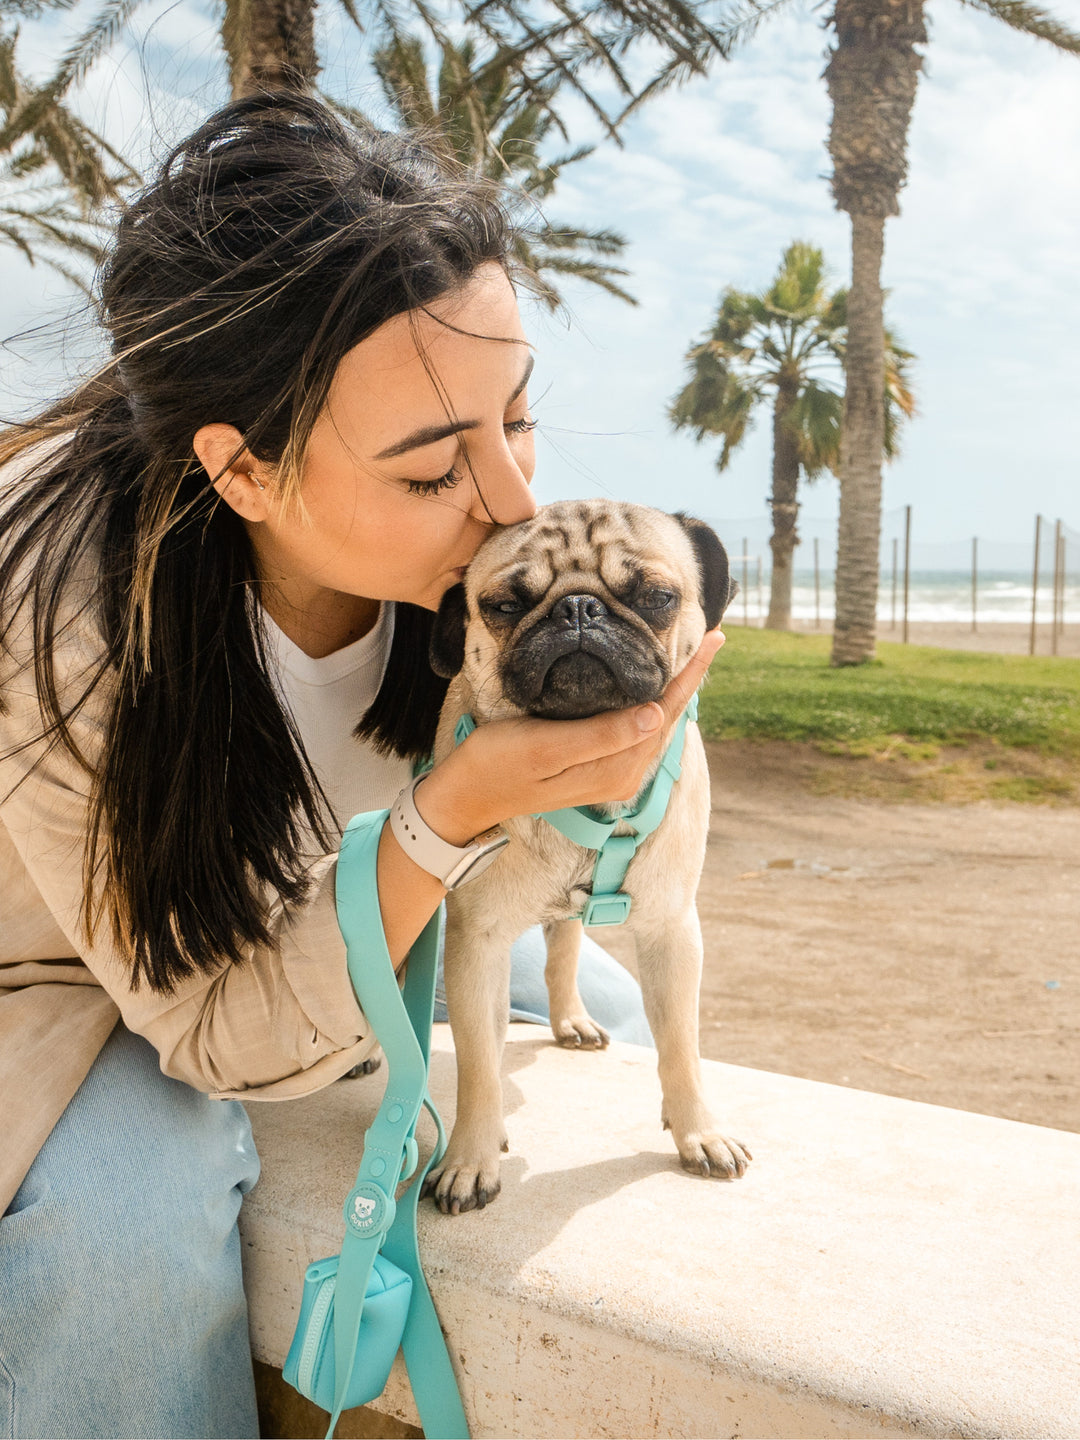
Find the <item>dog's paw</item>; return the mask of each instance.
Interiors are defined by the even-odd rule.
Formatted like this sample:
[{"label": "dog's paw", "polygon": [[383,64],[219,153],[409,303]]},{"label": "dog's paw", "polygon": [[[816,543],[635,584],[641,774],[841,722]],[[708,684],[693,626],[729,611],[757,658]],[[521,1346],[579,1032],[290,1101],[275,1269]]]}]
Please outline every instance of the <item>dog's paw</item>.
[{"label": "dog's paw", "polygon": [[[499,1194],[501,1188],[498,1153],[478,1159],[452,1155],[449,1151],[439,1168],[430,1172],[424,1182],[422,1197],[432,1195],[436,1205],[443,1214],[456,1215],[476,1209],[482,1209]],[[504,1139],[501,1150],[506,1151],[509,1147]]]},{"label": "dog's paw", "polygon": [[681,1164],[686,1171],[706,1177],[731,1180],[743,1176],[752,1157],[748,1149],[737,1140],[713,1133],[691,1133],[681,1137],[675,1136]]},{"label": "dog's paw", "polygon": [[748,1149],[740,1141],[715,1133],[687,1137],[679,1146],[680,1162],[685,1170],[705,1177],[727,1179],[742,1178],[752,1158]]},{"label": "dog's paw", "polygon": [[587,1049],[602,1049],[607,1047],[610,1042],[610,1037],[607,1031],[582,1011],[581,1013],[563,1017],[552,1017],[551,1027],[558,1045],[568,1048]]},{"label": "dog's paw", "polygon": [[352,1079],[364,1077],[376,1071],[381,1066],[381,1056],[373,1056],[361,1062],[345,1073],[341,1078],[346,1079]]}]

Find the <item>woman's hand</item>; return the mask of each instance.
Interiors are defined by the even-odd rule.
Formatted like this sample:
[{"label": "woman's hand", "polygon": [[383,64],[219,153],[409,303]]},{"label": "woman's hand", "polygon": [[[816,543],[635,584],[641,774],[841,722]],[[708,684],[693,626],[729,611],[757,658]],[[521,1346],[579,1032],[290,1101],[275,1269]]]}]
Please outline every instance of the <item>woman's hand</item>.
[{"label": "woman's hand", "polygon": [[513,719],[482,725],[436,767],[415,792],[415,804],[426,823],[450,844],[463,845],[484,830],[511,817],[574,806],[631,800],[640,792],[646,773],[661,751],[671,729],[697,689],[725,636],[717,629],[707,633],[695,655],[667,687],[660,701],[579,720]]}]

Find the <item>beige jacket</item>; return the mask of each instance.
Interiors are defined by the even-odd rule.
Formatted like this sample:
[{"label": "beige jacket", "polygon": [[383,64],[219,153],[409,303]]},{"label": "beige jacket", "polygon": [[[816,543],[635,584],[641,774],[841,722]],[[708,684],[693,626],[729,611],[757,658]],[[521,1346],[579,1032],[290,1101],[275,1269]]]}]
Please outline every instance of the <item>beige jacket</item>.
[{"label": "beige jacket", "polygon": [[[318,856],[310,867],[315,882],[308,902],[287,912],[276,897],[268,894],[274,944],[252,951],[248,963],[187,979],[171,995],[129,990],[127,970],[109,943],[107,923],[102,925],[91,947],[79,929],[89,781],[67,750],[57,747],[35,768],[46,747],[29,741],[41,730],[28,640],[10,662],[0,662],[0,980],[0,1212],[4,1213],[30,1165],[120,1018],[159,1050],[162,1071],[218,1098],[284,1099],[311,1092],[333,1081],[371,1053],[376,1045],[350,987],[334,906],[335,855]],[[63,693],[93,666],[101,645],[91,616],[70,620],[58,645],[57,667]],[[74,726],[75,739],[91,764],[100,751],[107,697],[103,692],[89,701]]]}]

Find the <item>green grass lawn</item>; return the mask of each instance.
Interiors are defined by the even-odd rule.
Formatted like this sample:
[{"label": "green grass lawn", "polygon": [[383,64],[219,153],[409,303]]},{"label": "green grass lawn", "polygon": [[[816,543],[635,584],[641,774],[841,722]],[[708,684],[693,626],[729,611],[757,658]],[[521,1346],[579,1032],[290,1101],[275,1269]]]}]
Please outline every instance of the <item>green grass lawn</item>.
[{"label": "green grass lawn", "polygon": [[726,645],[715,660],[701,700],[700,721],[703,734],[712,739],[735,737],[815,742],[823,749],[858,755],[902,742],[915,760],[922,745],[930,755],[937,746],[990,739],[1006,747],[1033,747],[1046,755],[1080,756],[1080,660],[1001,655],[879,643],[875,662],[859,667],[831,669],[828,662],[831,639],[826,635],[789,634],[731,626]]}]

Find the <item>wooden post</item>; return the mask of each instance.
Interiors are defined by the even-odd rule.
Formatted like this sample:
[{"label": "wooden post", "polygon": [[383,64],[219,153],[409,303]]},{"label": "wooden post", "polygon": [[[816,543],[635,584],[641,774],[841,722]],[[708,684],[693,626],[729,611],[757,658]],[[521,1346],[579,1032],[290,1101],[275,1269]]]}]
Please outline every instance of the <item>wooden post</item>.
[{"label": "wooden post", "polygon": [[764,610],[762,586],[762,557],[760,551],[756,557],[756,580],[758,619],[763,628],[765,616]]},{"label": "wooden post", "polygon": [[815,626],[819,630],[821,621],[820,610],[820,578],[819,555],[819,539],[815,537],[813,543],[814,565]]},{"label": "wooden post", "polygon": [[902,643],[908,643],[909,635],[909,607],[911,522],[912,508],[910,504],[905,507],[904,573],[903,592],[903,616]]},{"label": "wooden post", "polygon": [[897,590],[898,568],[898,538],[894,537],[892,541],[892,557],[891,616],[890,629],[895,631],[897,616]]},{"label": "wooden post", "polygon": [[743,600],[744,626],[748,627],[749,622],[748,617],[749,612],[748,589],[748,539],[744,538],[742,544],[742,582]]},{"label": "wooden post", "polygon": [[977,576],[978,570],[977,537],[973,537],[972,546],[972,633],[977,633]]},{"label": "wooden post", "polygon": [[1064,538],[1061,532],[1061,521],[1057,519],[1054,523],[1054,603],[1053,608],[1054,618],[1050,626],[1050,655],[1057,655],[1058,614],[1061,608],[1061,542]]},{"label": "wooden post", "polygon": [[1067,543],[1064,528],[1061,537],[1061,565],[1060,614],[1060,631],[1063,636],[1066,620],[1067,565]]},{"label": "wooden post", "polygon": [[1041,515],[1037,515],[1035,529],[1033,572],[1033,589],[1029,644],[1029,655],[1034,655],[1036,647],[1037,599],[1039,575],[1039,559],[1042,519]]}]

